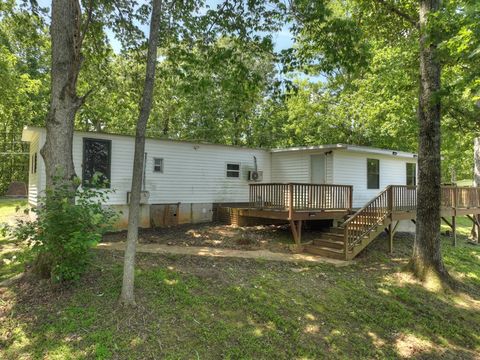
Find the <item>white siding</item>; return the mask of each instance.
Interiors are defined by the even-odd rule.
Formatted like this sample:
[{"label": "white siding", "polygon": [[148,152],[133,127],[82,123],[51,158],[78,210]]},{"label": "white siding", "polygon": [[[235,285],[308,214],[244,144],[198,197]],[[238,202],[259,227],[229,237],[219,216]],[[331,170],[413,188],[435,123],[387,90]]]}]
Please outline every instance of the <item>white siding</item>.
[{"label": "white siding", "polygon": [[[40,156],[39,152],[39,148],[40,134],[39,134],[30,142],[29,159],[29,167],[28,190],[28,201],[30,205],[36,206],[38,201],[39,181],[39,174],[40,174],[38,166],[38,162]],[[32,158],[36,152],[37,154],[37,172],[32,174]]]},{"label": "white siding", "polygon": [[[28,187],[28,201],[30,205],[36,206],[38,202],[38,197],[41,196],[44,189],[45,183],[45,168],[42,156],[41,157],[40,150],[43,145],[45,140],[45,136],[43,132],[38,132],[34,137],[30,143],[29,152],[29,170]],[[32,173],[32,156],[36,153],[37,155],[37,169],[36,173]]]},{"label": "white siding", "polygon": [[334,180],[333,182],[334,176],[334,152],[330,152],[332,153],[326,155],[326,174],[325,176],[327,185],[328,184],[334,184]]},{"label": "white siding", "polygon": [[[311,183],[311,155],[323,154],[323,151],[293,151],[289,152],[272,152],[272,182],[289,183],[287,182]],[[326,165],[325,174],[326,183],[331,184],[333,181],[333,162],[331,153],[326,155],[325,167]]]},{"label": "white siding", "polygon": [[[388,185],[393,184],[404,185],[406,181],[406,162],[416,162],[416,158],[412,158],[339,149],[328,152],[317,150],[271,152],[263,150],[175,141],[146,139],[146,151],[148,155],[146,167],[146,190],[150,192],[149,204],[174,203],[178,202],[203,204],[215,202],[241,202],[248,201],[248,171],[254,169],[254,155],[257,159],[258,169],[263,171],[263,182],[288,182],[311,183],[311,155],[326,153],[326,182],[330,184],[353,185],[353,207],[360,207],[370,200]],[[78,176],[82,176],[83,137],[112,140],[111,177],[111,186],[116,192],[110,195],[110,204],[121,205],[126,204],[126,194],[130,189],[134,147],[134,138],[126,136],[76,132],[74,136],[73,151],[75,169]],[[29,202],[35,206],[39,191],[43,191],[45,184],[45,169],[42,157],[38,154],[37,174],[29,174]],[[380,159],[380,189],[367,189],[367,158]],[[45,140],[45,132],[39,129],[37,135],[32,137],[30,145],[30,159],[32,154],[39,151]],[[239,178],[226,178],[226,164],[231,162],[241,164],[241,174]],[[153,172],[153,158],[163,158],[164,173]]]},{"label": "white siding", "polygon": [[[334,152],[334,184],[353,185],[353,208],[361,207],[389,185],[406,185],[406,162],[416,162],[416,159],[383,155],[362,153],[340,150]],[[380,184],[379,189],[367,189],[367,158],[379,159],[380,169]]]},{"label": "white siding", "polygon": [[[147,152],[146,177],[146,190],[150,192],[149,204],[178,202],[187,203],[236,202],[248,201],[248,171],[254,169],[254,155],[257,159],[258,169],[263,171],[263,182],[270,182],[270,155],[268,151],[216,145],[199,144],[162,140],[147,139],[145,151]],[[112,140],[111,175],[111,186],[115,191],[110,197],[110,204],[126,204],[126,194],[130,190],[134,148],[134,138],[130,137],[90,133],[76,133],[74,137],[74,162],[77,175],[82,175],[83,137]],[[226,178],[226,163],[241,163],[241,173],[240,178]],[[157,173],[153,171],[153,158],[163,158],[164,168],[163,173]]]}]

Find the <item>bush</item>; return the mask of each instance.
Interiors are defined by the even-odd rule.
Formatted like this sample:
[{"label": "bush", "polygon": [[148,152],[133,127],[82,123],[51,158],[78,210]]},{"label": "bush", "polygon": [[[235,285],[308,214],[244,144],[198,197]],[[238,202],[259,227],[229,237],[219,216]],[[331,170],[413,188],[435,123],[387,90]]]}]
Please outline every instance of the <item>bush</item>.
[{"label": "bush", "polygon": [[85,271],[89,263],[90,257],[89,249],[99,242],[106,231],[110,230],[116,214],[113,210],[103,205],[106,201],[111,190],[99,190],[90,187],[78,188],[79,180],[75,179],[71,182],[57,184],[39,199],[38,206],[29,210],[35,213],[35,220],[24,221],[20,220],[14,228],[10,229],[10,235],[20,241],[29,241],[36,256],[32,269],[41,276],[51,278],[53,282],[73,281],[78,280]]}]

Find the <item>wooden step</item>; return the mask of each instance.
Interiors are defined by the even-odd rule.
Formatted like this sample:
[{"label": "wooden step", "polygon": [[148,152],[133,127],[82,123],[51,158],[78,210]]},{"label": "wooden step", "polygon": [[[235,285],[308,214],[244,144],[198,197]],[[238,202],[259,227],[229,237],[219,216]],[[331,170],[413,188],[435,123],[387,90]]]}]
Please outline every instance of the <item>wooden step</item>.
[{"label": "wooden step", "polygon": [[343,241],[344,239],[344,234],[342,233],[331,233],[323,232],[318,235],[318,239],[322,239],[339,241]]},{"label": "wooden step", "polygon": [[317,246],[326,247],[334,249],[343,249],[344,247],[344,242],[343,240],[339,240],[323,239],[319,238],[321,239],[315,239],[313,240],[313,244]]},{"label": "wooden step", "polygon": [[336,227],[331,227],[329,228],[324,230],[323,232],[328,233],[344,234],[344,228]]},{"label": "wooden step", "polygon": [[343,250],[329,248],[329,247],[318,246],[313,244],[311,245],[306,245],[304,246],[304,250],[309,253],[326,257],[335,259],[344,260],[345,258]]}]

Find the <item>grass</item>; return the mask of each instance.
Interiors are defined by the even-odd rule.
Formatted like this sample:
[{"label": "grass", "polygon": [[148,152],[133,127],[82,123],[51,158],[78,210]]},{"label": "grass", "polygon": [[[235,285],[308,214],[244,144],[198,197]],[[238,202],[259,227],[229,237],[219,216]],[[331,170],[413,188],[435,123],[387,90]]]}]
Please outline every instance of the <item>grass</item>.
[{"label": "grass", "polygon": [[1,231],[2,223],[10,222],[11,223],[20,210],[25,208],[27,204],[26,200],[18,199],[6,199],[0,198],[0,282],[24,271],[26,263],[30,258],[30,255],[27,247],[21,244],[18,244],[4,236]]},{"label": "grass", "polygon": [[[122,253],[95,251],[92,267],[80,284],[64,289],[27,277],[0,291],[0,359],[75,359],[84,358],[107,359],[272,359],[367,359],[426,358],[475,359],[480,353],[480,249],[467,244],[465,236],[459,235],[459,247],[451,247],[451,238],[444,237],[442,243],[445,262],[451,272],[463,285],[458,293],[430,290],[401,270],[411,250],[412,238],[400,235],[396,236],[394,256],[387,255],[387,238],[379,238],[352,266],[338,268],[328,265],[310,265],[247,260],[180,256],[138,255],[136,276],[136,294],[138,307],[134,309],[118,307],[122,270]],[[468,233],[469,227],[461,225],[460,234]]]},{"label": "grass", "polygon": [[18,199],[0,198],[0,222],[2,222],[6,220],[6,219],[10,217],[15,216],[17,207],[23,207],[27,205],[27,204],[26,200],[22,199]]}]

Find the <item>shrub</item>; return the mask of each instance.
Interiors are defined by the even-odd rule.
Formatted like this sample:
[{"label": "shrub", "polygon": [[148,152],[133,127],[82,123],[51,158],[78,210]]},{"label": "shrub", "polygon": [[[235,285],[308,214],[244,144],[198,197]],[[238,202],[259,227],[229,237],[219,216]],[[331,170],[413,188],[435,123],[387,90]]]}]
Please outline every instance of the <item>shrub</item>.
[{"label": "shrub", "polygon": [[30,209],[36,215],[34,220],[19,220],[16,226],[10,229],[10,234],[18,241],[29,241],[36,256],[32,269],[41,276],[51,278],[53,282],[73,281],[78,280],[87,268],[90,258],[90,248],[96,245],[101,239],[103,234],[110,229],[116,215],[114,211],[104,205],[111,190],[98,190],[92,187],[78,188],[79,178],[68,182],[57,183],[40,198],[37,207]]}]

